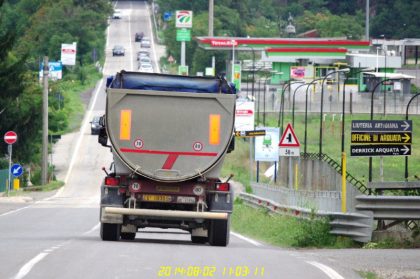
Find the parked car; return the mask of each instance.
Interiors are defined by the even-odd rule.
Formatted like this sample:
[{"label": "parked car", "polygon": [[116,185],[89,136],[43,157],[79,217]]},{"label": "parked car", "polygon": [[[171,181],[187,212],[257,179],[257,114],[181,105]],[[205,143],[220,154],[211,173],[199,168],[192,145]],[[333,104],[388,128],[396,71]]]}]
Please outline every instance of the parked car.
[{"label": "parked car", "polygon": [[115,10],[112,16],[113,19],[121,19],[122,14],[120,10]]},{"label": "parked car", "polygon": [[139,33],[135,33],[135,42],[141,42],[144,36],[144,33],[142,32],[137,32]]},{"label": "parked car", "polygon": [[151,73],[155,72],[153,70],[153,66],[149,63],[144,63],[140,65],[138,70],[141,72],[147,72]]},{"label": "parked car", "polygon": [[100,117],[99,116],[95,116],[90,123],[91,125],[91,133],[92,135],[96,135],[99,134],[100,129],[101,127],[99,123],[100,119]]},{"label": "parked car", "polygon": [[118,45],[114,46],[114,47],[112,51],[113,56],[123,56],[125,55],[125,51],[124,47],[120,46],[121,45]]},{"label": "parked car", "polygon": [[140,44],[140,47],[145,48],[149,48],[151,47],[151,43],[150,40],[148,40],[144,38],[143,38]]}]

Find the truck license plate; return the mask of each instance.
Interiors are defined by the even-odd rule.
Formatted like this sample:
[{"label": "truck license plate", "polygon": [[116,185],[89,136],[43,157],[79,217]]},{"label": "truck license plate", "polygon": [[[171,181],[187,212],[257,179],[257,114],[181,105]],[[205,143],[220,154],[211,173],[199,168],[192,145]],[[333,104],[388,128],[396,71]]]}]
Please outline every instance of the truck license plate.
[{"label": "truck license plate", "polygon": [[171,196],[167,195],[150,195],[145,194],[142,198],[143,201],[160,202],[171,202],[172,199]]}]

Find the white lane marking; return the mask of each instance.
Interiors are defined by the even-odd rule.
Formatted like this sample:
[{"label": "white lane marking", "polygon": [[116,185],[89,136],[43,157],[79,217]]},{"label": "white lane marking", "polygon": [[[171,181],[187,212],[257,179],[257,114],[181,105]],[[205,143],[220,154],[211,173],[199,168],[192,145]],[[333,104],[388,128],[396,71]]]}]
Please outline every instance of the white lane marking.
[{"label": "white lane marking", "polygon": [[83,235],[87,235],[93,232],[99,228],[100,224],[101,223],[97,223],[95,226],[88,231],[84,232]]},{"label": "white lane marking", "polygon": [[238,233],[234,232],[230,232],[230,234],[247,242],[252,244],[253,245],[258,247],[262,247],[263,245],[260,243],[250,238],[244,236]]},{"label": "white lane marking", "polygon": [[306,261],[306,263],[310,264],[316,267],[325,273],[329,278],[334,279],[345,279],[341,275],[331,268],[323,264],[319,263],[315,261]]},{"label": "white lane marking", "polygon": [[151,20],[151,17],[149,11],[149,7],[147,3],[147,2],[145,3],[146,7],[147,15],[148,19],[149,27],[151,31],[152,35],[151,36],[151,40],[152,44],[151,45],[154,57],[155,67],[155,71],[158,73],[160,73],[160,69],[158,63],[157,56],[156,52],[154,39],[153,32],[153,28]]},{"label": "white lane marking", "polygon": [[[80,129],[80,134],[72,157],[70,163],[66,176],[63,183],[67,184],[74,165],[76,160],[77,155],[78,155],[81,144],[83,137],[83,132],[87,127],[88,122],[89,124],[89,120],[92,116],[93,108],[96,102],[99,92],[102,88],[102,85],[104,81],[104,78],[102,78],[99,83],[96,89],[93,101],[90,106],[85,117],[81,128]],[[63,185],[62,189],[65,187]]]},{"label": "white lane marking", "polygon": [[25,207],[24,207],[14,210],[6,212],[7,213],[0,214],[0,217],[15,213],[20,211],[31,207],[32,206],[27,206]]},{"label": "white lane marking", "polygon": [[39,254],[24,265],[15,276],[14,279],[20,279],[25,277],[31,270],[34,266],[49,254],[50,253],[42,252]]}]

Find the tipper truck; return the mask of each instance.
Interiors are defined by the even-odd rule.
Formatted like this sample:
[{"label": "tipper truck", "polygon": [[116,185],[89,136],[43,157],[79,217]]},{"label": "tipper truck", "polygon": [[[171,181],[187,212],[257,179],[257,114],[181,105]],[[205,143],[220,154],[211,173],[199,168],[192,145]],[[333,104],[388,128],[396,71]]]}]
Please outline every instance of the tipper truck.
[{"label": "tipper truck", "polygon": [[208,243],[215,246],[225,246],[229,244],[230,221],[233,205],[233,190],[228,178],[220,180],[220,171],[225,157],[234,147],[234,126],[236,91],[224,78],[209,77],[193,77],[121,71],[107,82],[106,112],[100,121],[99,143],[110,148],[113,155],[113,162],[109,170],[103,168],[106,174],[101,187],[100,222],[100,233],[102,240],[112,241],[134,239],[138,230],[146,227],[182,229],[191,233],[191,241],[195,243]]}]

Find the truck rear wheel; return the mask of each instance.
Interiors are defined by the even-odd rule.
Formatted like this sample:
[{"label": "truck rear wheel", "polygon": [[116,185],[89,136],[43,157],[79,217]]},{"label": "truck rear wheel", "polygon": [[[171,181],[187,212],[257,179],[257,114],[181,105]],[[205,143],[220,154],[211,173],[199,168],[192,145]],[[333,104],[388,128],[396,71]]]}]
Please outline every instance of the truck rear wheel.
[{"label": "truck rear wheel", "polygon": [[128,232],[121,232],[120,235],[122,240],[134,240],[136,235],[136,233]]},{"label": "truck rear wheel", "polygon": [[230,220],[229,218],[226,220],[212,220],[210,223],[209,240],[209,244],[213,246],[227,246],[229,242],[230,228]]},{"label": "truck rear wheel", "polygon": [[101,223],[100,232],[101,239],[105,241],[118,241],[120,238],[121,225],[119,224],[113,224],[105,223]]},{"label": "truck rear wheel", "polygon": [[192,243],[203,244],[207,242],[208,241],[208,237],[195,236],[191,236],[191,239]]}]

